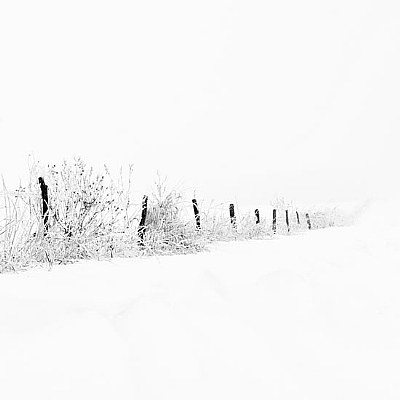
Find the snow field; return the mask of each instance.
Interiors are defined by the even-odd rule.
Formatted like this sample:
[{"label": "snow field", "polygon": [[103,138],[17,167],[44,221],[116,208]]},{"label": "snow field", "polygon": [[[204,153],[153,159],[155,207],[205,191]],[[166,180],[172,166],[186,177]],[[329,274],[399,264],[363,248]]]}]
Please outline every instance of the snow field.
[{"label": "snow field", "polygon": [[50,272],[43,268],[16,274],[0,275],[0,398],[15,399],[221,399],[398,399],[400,395],[400,258],[399,225],[395,221],[386,230],[377,212],[383,208],[372,206],[356,227],[333,228],[267,240],[212,244],[209,252],[192,255],[153,258],[117,259],[107,262],[88,261],[73,265],[56,267]]}]

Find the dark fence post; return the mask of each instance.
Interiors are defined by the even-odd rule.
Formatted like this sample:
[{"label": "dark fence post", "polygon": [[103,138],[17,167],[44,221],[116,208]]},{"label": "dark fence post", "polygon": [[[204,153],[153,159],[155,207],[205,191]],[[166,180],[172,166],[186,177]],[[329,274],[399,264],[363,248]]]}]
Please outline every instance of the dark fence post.
[{"label": "dark fence post", "polygon": [[196,228],[199,229],[201,228],[200,220],[200,216],[199,211],[198,204],[196,199],[192,199],[193,206],[195,218],[196,224]]},{"label": "dark fence post", "polygon": [[285,211],[286,215],[286,221],[288,232],[290,232],[289,218],[289,214],[288,210]]},{"label": "dark fence post", "polygon": [[299,214],[296,210],[297,222],[299,225],[300,223],[300,221]]},{"label": "dark fence post", "polygon": [[275,235],[276,231],[276,209],[273,209],[272,227],[273,232]]},{"label": "dark fence post", "polygon": [[43,177],[39,177],[39,182],[41,190],[42,200],[42,215],[44,227],[44,234],[46,237],[48,230],[48,221],[49,217],[48,204],[48,187],[45,183]]},{"label": "dark fence post", "polygon": [[146,225],[145,227],[146,222],[147,210],[148,197],[149,196],[145,195],[143,196],[142,207],[141,220],[140,220],[138,232],[139,240],[139,245],[143,246],[144,244],[144,237],[146,229]]},{"label": "dark fence post", "polygon": [[234,207],[234,204],[230,204],[229,208],[230,216],[231,223],[234,229],[235,228],[236,230],[236,219]]},{"label": "dark fence post", "polygon": [[256,220],[256,224],[259,224],[260,222],[260,216],[259,211],[257,208],[255,211]]},{"label": "dark fence post", "polygon": [[311,223],[310,218],[308,213],[306,213],[306,218],[308,226],[308,227],[311,231]]}]

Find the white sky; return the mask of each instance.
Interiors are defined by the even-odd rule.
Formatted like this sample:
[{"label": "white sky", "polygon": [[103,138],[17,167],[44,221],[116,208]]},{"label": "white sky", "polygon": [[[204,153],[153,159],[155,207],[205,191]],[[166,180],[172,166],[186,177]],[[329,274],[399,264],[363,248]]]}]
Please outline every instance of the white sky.
[{"label": "white sky", "polygon": [[91,163],[116,165],[134,163],[138,192],[153,182],[156,170],[202,196],[224,201],[234,199],[246,203],[269,202],[276,194],[302,201],[333,201],[354,200],[397,187],[399,179],[395,173],[398,164],[400,116],[400,2],[379,0],[230,1],[226,0],[104,1],[71,0],[67,2],[0,0],[0,170],[10,182],[26,171],[28,154],[45,163],[55,163],[79,154]]}]

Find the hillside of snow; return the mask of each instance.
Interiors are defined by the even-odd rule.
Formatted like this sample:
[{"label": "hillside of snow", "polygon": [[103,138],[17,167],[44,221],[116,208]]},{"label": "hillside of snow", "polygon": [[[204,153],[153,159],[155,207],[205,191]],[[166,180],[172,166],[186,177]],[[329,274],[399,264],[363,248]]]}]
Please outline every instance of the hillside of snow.
[{"label": "hillside of snow", "polygon": [[392,214],[394,203],[373,203],[366,208],[354,227],[332,228],[266,240],[219,243],[211,246],[208,252],[192,255],[151,258],[117,259],[107,262],[88,261],[66,266],[36,269],[21,273],[0,275],[0,399],[76,400],[99,399],[264,399],[333,399],[399,399],[400,394],[400,223]]}]

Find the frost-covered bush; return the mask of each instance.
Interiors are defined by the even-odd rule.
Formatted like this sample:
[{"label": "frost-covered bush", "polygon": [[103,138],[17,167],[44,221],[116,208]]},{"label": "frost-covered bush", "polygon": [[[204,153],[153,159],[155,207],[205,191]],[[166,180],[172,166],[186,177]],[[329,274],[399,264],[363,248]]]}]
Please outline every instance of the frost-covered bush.
[{"label": "frost-covered bush", "polygon": [[36,254],[41,242],[40,238],[37,234],[38,223],[40,219],[39,212],[36,199],[24,188],[14,191],[8,191],[3,181],[3,186],[0,199],[1,203],[0,208],[0,272],[7,270],[12,270],[24,268],[31,264],[36,258]]},{"label": "frost-covered bush", "polygon": [[[114,255],[121,242],[126,246],[129,242],[121,237],[127,235],[132,218],[129,212],[129,191],[124,191],[122,185],[115,183],[106,167],[100,173],[96,173],[79,158],[72,163],[65,162],[59,166],[54,165],[42,168],[37,165],[31,166],[29,183],[10,194],[3,186],[2,195],[3,204],[0,213],[0,241],[1,251],[0,266],[2,270],[15,267],[20,268],[30,263],[37,262],[64,263],[72,260]],[[42,199],[38,180],[39,175],[48,187],[48,224],[45,230],[42,216]]]},{"label": "frost-covered bush", "polygon": [[123,228],[124,205],[123,198],[123,191],[115,184],[106,167],[99,173],[95,173],[92,167],[88,167],[81,159],[77,159],[73,164],[64,163],[59,167],[54,165],[48,168],[46,180],[49,190],[49,226],[46,240],[51,243],[52,259],[85,258],[96,256],[101,256],[112,251],[113,247],[113,235],[121,232]]},{"label": "frost-covered bush", "polygon": [[152,254],[166,253],[170,254],[177,253],[187,253],[201,250],[204,246],[204,234],[196,229],[192,221],[189,221],[183,217],[182,212],[183,199],[181,194],[175,190],[168,187],[165,179],[158,177],[154,190],[149,200],[145,228],[145,232],[142,251]]}]

